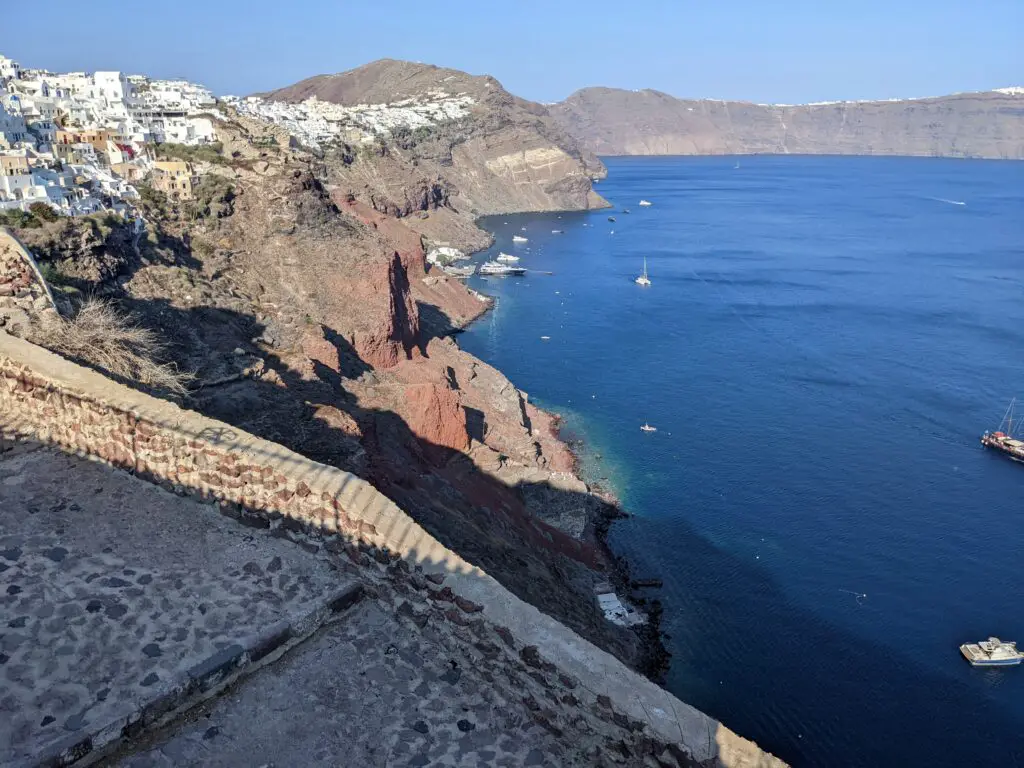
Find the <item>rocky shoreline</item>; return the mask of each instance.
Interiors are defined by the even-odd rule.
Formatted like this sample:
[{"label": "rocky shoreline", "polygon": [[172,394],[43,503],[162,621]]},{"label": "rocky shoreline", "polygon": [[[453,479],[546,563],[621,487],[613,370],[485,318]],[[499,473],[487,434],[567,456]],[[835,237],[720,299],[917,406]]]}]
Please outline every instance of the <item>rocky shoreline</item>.
[{"label": "rocky shoreline", "polygon": [[[551,437],[565,447],[571,457],[571,465],[568,472],[586,485],[588,494],[601,502],[587,511],[584,540],[596,548],[607,571],[608,579],[618,595],[624,596],[647,616],[647,622],[633,629],[639,640],[639,652],[635,664],[637,671],[659,685],[664,685],[671,659],[661,627],[663,610],[661,599],[637,595],[631,565],[626,557],[615,552],[609,543],[609,533],[614,522],[630,517],[615,492],[586,477],[582,459],[586,444],[582,438],[572,439],[563,435],[564,419],[559,413],[536,408],[548,415]],[[487,297],[489,301],[479,314],[471,318],[452,331],[453,335],[463,332],[473,324],[484,320],[495,304],[493,297]],[[485,230],[489,243],[471,252],[475,255],[490,247],[494,241],[493,234]]]},{"label": "rocky shoreline", "polygon": [[[598,483],[589,483],[582,469],[582,455],[585,448],[584,440],[562,440],[572,453],[575,461],[573,472],[587,483],[592,493],[605,502],[605,507],[591,520],[594,542],[608,561],[610,579],[618,594],[627,595],[630,602],[638,606],[647,615],[647,621],[635,629],[640,641],[640,655],[637,666],[639,672],[658,684],[663,686],[671,661],[671,655],[664,642],[666,638],[661,629],[663,607],[660,599],[637,595],[631,564],[625,556],[615,553],[608,539],[611,527],[617,521],[630,517],[614,492],[604,488]],[[556,424],[561,425],[564,419],[556,414]]]}]

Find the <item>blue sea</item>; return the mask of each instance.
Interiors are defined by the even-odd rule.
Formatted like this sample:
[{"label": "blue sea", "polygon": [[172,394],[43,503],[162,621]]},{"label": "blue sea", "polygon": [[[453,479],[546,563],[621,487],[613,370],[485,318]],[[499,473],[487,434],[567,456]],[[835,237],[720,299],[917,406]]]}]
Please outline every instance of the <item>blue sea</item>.
[{"label": "blue sea", "polygon": [[[667,684],[671,691],[796,766],[1024,766],[1024,668],[973,669],[959,656],[958,645],[993,635],[1024,642],[1024,467],[979,446],[980,433],[997,428],[1012,396],[1024,397],[1024,163],[908,158],[718,157],[714,158],[612,158],[598,190],[616,207],[611,211],[493,217],[482,222],[497,238],[486,259],[501,250],[521,255],[528,277],[471,279],[472,286],[498,298],[496,309],[460,336],[460,346],[500,368],[538,404],[565,415],[568,430],[585,441],[585,472],[616,491],[632,518],[613,526],[612,546],[631,560],[636,577],[663,577],[664,626],[673,658]],[[652,287],[634,285],[646,257]]]}]

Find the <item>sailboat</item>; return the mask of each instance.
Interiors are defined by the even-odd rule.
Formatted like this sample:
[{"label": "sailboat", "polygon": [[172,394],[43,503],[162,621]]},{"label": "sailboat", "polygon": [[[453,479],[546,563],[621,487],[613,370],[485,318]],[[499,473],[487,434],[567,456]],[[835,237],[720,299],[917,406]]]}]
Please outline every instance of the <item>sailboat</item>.
[{"label": "sailboat", "polygon": [[650,286],[651,282],[648,276],[646,261],[646,257],[644,257],[644,267],[642,275],[635,278],[635,283],[642,286]]},{"label": "sailboat", "polygon": [[1011,402],[997,430],[993,432],[985,432],[980,440],[984,446],[998,450],[1002,452],[1015,461],[1024,463],[1024,442],[1016,438],[1013,433],[1014,421],[1015,397]]}]

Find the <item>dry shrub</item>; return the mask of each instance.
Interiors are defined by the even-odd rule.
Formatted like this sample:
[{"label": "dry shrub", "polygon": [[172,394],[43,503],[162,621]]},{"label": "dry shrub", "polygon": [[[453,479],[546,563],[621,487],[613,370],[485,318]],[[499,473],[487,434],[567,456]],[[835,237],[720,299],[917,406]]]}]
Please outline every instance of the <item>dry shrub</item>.
[{"label": "dry shrub", "polygon": [[30,340],[63,356],[81,361],[121,378],[140,383],[148,387],[180,395],[187,393],[187,385],[193,377],[172,364],[159,362],[165,356],[166,348],[154,331],[139,326],[132,316],[119,313],[109,303],[96,299],[88,299],[73,318],[65,319],[54,314],[47,315],[34,325]]}]

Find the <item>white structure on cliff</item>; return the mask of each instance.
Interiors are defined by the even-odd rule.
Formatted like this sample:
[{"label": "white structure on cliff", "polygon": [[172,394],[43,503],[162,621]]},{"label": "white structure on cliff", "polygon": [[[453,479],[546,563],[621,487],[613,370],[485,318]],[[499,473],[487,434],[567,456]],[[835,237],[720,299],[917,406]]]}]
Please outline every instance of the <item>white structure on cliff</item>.
[{"label": "white structure on cliff", "polygon": [[355,142],[369,142],[379,135],[388,134],[400,128],[427,128],[444,122],[460,120],[468,116],[475,100],[467,94],[450,94],[436,88],[421,98],[411,98],[391,103],[345,106],[311,97],[299,103],[273,101],[253,96],[243,98],[225,97],[224,101],[235,107],[239,114],[274,123],[283,127],[304,145],[316,148],[337,139]]},{"label": "white structure on cliff", "polygon": [[113,71],[55,73],[39,69],[24,69],[8,57],[0,56],[0,154],[5,178],[0,183],[0,209],[20,208],[24,210],[41,201],[64,213],[74,214],[106,209],[120,210],[138,194],[128,181],[139,179],[148,167],[146,143],[205,144],[216,140],[215,120],[221,117],[213,94],[202,86],[182,80],[160,80]]}]

